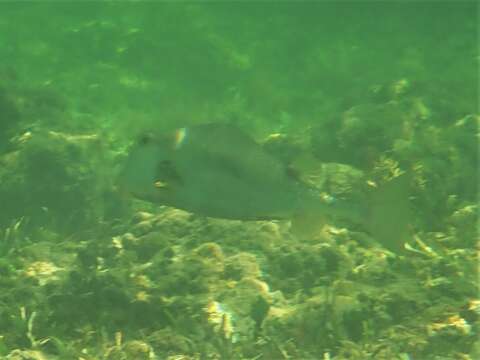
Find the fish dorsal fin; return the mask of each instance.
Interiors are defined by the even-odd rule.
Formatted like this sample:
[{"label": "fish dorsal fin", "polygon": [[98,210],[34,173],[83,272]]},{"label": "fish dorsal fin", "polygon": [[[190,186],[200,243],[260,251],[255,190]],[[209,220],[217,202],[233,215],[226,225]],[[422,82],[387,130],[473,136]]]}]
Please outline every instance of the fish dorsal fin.
[{"label": "fish dorsal fin", "polygon": [[304,183],[308,185],[312,185],[317,183],[322,169],[322,162],[313,155],[311,151],[307,150],[308,146],[302,142],[302,140],[289,135],[279,133],[275,133],[268,136],[262,143],[263,148],[270,154],[284,164],[287,176],[296,181]]},{"label": "fish dorsal fin", "polygon": [[368,206],[369,210],[367,222],[367,226],[369,231],[375,239],[388,249],[395,252],[400,252],[403,248],[405,243],[410,237],[410,229],[412,218],[409,196],[409,183],[410,177],[407,172],[384,183],[372,189],[370,193]]}]

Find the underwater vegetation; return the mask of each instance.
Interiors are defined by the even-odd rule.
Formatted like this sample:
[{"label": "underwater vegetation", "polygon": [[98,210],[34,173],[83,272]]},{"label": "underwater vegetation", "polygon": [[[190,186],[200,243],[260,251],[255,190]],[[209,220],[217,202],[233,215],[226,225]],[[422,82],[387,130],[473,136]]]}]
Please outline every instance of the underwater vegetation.
[{"label": "underwater vegetation", "polygon": [[[311,10],[285,5],[245,4],[234,15],[226,4],[123,4],[114,2],[52,8],[45,4],[32,4],[32,9],[19,3],[4,12],[26,26],[19,26],[14,34],[7,30],[14,21],[0,15],[0,30],[10,45],[0,48],[0,358],[9,360],[142,360],[142,359],[194,360],[195,359],[480,359],[480,303],[478,282],[478,160],[479,119],[473,5],[444,5],[445,14],[420,7],[414,11],[420,16],[405,29],[402,17],[387,16],[392,34],[381,37],[373,29],[385,26],[381,17],[372,29],[375,38],[358,31],[370,22],[340,4],[334,22],[329,9],[320,26],[315,6]],[[362,227],[334,216],[315,220],[322,223],[315,233],[295,234],[290,219],[251,221],[219,219],[125,196],[116,182],[137,134],[208,123],[230,123],[256,140],[261,152],[311,171],[296,175],[335,198],[355,201],[398,178],[407,179],[403,203],[410,204],[407,245],[395,253]],[[445,30],[445,22],[456,20],[457,27]],[[432,41],[423,26],[428,25]]]}]

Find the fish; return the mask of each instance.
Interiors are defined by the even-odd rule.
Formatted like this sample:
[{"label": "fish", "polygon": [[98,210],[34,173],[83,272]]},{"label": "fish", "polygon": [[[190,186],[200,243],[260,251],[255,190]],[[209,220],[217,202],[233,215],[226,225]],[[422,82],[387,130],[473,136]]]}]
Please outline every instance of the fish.
[{"label": "fish", "polygon": [[129,151],[124,165],[119,177],[119,187],[125,192],[139,199],[184,210],[202,216],[235,220],[282,220],[300,218],[319,219],[324,216],[341,218],[357,223],[368,223],[367,216],[371,213],[365,205],[358,202],[351,202],[331,196],[305,181],[287,164],[269,152],[259,143],[235,125],[223,123],[208,123],[183,127],[166,133],[149,133],[142,135]]}]

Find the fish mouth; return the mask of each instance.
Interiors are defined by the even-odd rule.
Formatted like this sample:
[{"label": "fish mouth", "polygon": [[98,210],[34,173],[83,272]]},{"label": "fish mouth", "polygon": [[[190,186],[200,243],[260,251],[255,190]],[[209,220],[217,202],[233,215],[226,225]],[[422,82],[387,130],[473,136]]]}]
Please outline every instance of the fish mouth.
[{"label": "fish mouth", "polygon": [[[156,179],[153,185],[158,188],[164,188],[171,185],[172,183],[177,184],[183,184],[183,180],[177,169],[171,160],[163,160],[157,165],[156,170]],[[157,185],[158,182],[158,187]]]},{"label": "fish mouth", "polygon": [[155,188],[160,190],[161,189],[168,189],[169,185],[169,184],[163,181],[158,180],[154,182],[154,186]]}]

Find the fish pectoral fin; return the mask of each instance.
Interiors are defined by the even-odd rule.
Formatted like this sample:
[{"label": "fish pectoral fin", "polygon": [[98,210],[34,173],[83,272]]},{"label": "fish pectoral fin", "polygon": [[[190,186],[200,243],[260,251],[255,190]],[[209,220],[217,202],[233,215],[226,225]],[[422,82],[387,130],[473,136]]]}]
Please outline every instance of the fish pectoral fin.
[{"label": "fish pectoral fin", "polygon": [[291,225],[290,232],[295,236],[299,238],[306,239],[315,239],[322,238],[325,234],[326,217],[318,214],[308,213],[302,213],[294,216],[291,221]]}]

